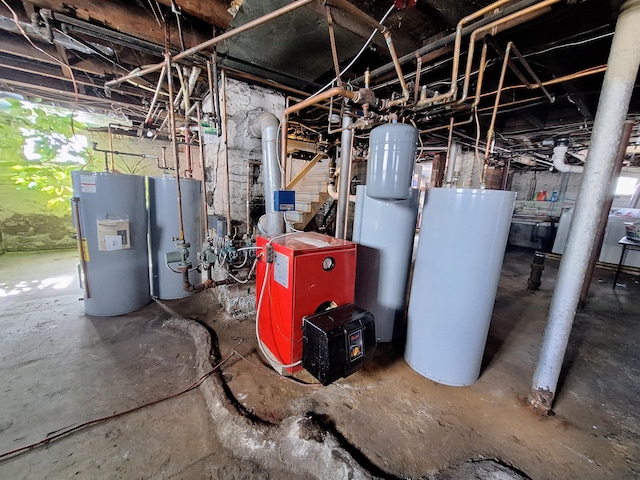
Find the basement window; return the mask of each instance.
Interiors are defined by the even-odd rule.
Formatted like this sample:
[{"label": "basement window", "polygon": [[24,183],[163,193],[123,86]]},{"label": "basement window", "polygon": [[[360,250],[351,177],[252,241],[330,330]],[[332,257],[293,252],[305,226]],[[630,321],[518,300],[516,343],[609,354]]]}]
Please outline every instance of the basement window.
[{"label": "basement window", "polygon": [[634,193],[638,180],[636,177],[628,177],[622,176],[618,178],[615,191],[615,195],[620,196],[630,196]]}]

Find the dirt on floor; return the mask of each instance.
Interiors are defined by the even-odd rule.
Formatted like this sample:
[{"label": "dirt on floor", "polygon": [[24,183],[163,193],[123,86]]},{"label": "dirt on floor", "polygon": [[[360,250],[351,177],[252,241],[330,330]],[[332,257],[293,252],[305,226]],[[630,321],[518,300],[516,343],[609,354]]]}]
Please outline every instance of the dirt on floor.
[{"label": "dirt on floor", "polygon": [[[196,379],[199,354],[211,365],[228,358],[209,387],[214,389],[214,399],[197,390],[177,398],[77,433],[42,449],[0,463],[1,478],[181,478],[333,478],[318,450],[295,451],[295,441],[330,445],[329,455],[357,467],[353,478],[508,479],[630,479],[640,477],[638,379],[637,325],[640,320],[640,286],[634,277],[622,276],[623,286],[611,289],[612,271],[597,270],[587,307],[577,315],[554,408],[554,415],[540,418],[529,406],[527,401],[558,266],[548,261],[540,291],[526,291],[532,252],[513,248],[506,255],[480,379],[471,387],[448,387],[428,380],[413,371],[403,359],[401,346],[380,344],[372,361],[350,377],[323,388],[307,374],[283,378],[266,365],[256,351],[254,317],[225,315],[211,292],[147,307],[136,314],[108,319],[92,319],[83,315],[76,284],[42,295],[0,298],[0,451],[38,439],[57,428],[134,406],[174,391]],[[237,431],[226,427],[240,421],[248,432],[253,429],[262,436],[249,455],[241,448],[229,448]],[[205,327],[212,343],[204,350],[183,331],[170,327],[172,317]],[[283,426],[297,425],[290,453],[284,450],[292,439],[282,436]],[[16,286],[0,271],[0,293]],[[304,468],[288,468],[296,454]],[[269,453],[267,444],[281,441],[280,449]],[[63,260],[50,267],[53,275],[67,261]],[[2,268],[8,259],[0,257]]]}]

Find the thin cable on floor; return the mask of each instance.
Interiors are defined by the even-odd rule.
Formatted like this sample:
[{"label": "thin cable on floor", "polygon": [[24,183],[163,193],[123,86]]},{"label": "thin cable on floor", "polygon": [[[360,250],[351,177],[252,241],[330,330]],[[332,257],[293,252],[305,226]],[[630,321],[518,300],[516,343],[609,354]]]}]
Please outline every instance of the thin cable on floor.
[{"label": "thin cable on floor", "polygon": [[236,355],[249,364],[254,367],[260,369],[285,381],[291,382],[297,385],[305,387],[321,387],[324,386],[320,383],[313,383],[305,382],[289,376],[285,376],[281,375],[272,369],[265,366],[256,364],[254,363],[234,349],[231,353]]},{"label": "thin cable on floor", "polygon": [[149,402],[122,412],[88,421],[73,427],[65,428],[59,430],[54,435],[48,436],[40,441],[5,452],[0,454],[0,462],[8,458],[21,453],[29,451],[41,446],[46,445],[61,438],[88,427],[130,414],[135,412],[180,396],[193,390],[200,386],[204,381],[214,373],[233,356],[233,352],[223,360],[217,364],[208,372],[203,375],[189,386],[185,389],[163,398]]}]

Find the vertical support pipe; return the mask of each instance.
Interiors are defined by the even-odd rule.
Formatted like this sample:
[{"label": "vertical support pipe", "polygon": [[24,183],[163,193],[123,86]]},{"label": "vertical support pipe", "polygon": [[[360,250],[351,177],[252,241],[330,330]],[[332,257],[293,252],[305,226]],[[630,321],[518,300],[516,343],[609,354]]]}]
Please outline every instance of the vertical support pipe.
[{"label": "vertical support pipe", "polygon": [[616,181],[620,174],[633,128],[634,122],[629,120],[624,123],[622,138],[620,143],[613,173],[609,183],[609,193],[601,213],[596,236],[595,246],[592,250],[588,265],[587,272],[583,283],[578,305],[581,310],[585,305],[598,258],[600,254],[604,239],[605,233],[610,211],[614,200]]},{"label": "vertical support pipe", "polygon": [[169,99],[167,107],[169,111],[169,126],[171,135],[171,139],[175,162],[176,185],[178,213],[179,231],[178,239],[180,242],[184,242],[184,227],[180,178],[179,152],[176,129],[173,82],[171,55],[167,53],[165,54],[166,60],[166,65],[167,79]]},{"label": "vertical support pipe", "polygon": [[202,126],[202,106],[200,101],[196,105],[196,112],[198,125],[200,168],[201,166],[202,188],[202,192],[204,223],[203,221],[205,235],[204,240],[208,239],[209,233],[208,213],[207,194],[206,176],[205,155],[204,134],[204,130]]},{"label": "vertical support pipe", "polygon": [[79,204],[80,198],[74,196],[71,200],[76,230],[77,242],[80,259],[81,270],[84,294],[84,298],[91,298],[88,281],[86,270],[86,260],[88,256],[88,251],[86,253],[79,209]]},{"label": "vertical support pipe", "polygon": [[592,137],[565,251],[559,270],[557,281],[550,307],[540,355],[533,378],[529,401],[535,410],[546,413],[551,409],[556,392],[557,385],[590,254],[593,248],[599,219],[592,213],[602,211],[608,192],[608,183],[614,168],[615,159],[640,62],[640,0],[628,0],[622,5],[613,39],[594,124]]},{"label": "vertical support pipe", "polygon": [[227,84],[225,71],[223,69],[221,75],[222,86],[224,94],[222,101],[221,112],[221,127],[223,131],[225,167],[226,181],[226,208],[227,234],[232,238],[232,232],[231,228],[232,224],[231,219],[231,194],[230,189],[229,166],[228,140],[227,117]]},{"label": "vertical support pipe", "polygon": [[187,83],[181,66],[177,65],[176,68],[181,86],[181,91],[184,92],[182,104],[184,107],[184,113],[185,117],[184,126],[185,152],[186,165],[185,172],[185,177],[190,178],[192,177],[192,160],[190,126],[189,115],[189,111],[191,107],[190,100],[189,88]]},{"label": "vertical support pipe", "polygon": [[349,109],[345,109],[342,119],[341,150],[340,165],[339,190],[336,221],[336,230],[335,235],[337,238],[346,239],[347,231],[348,208],[349,200],[350,173],[351,167],[351,149],[353,134],[349,127],[353,121]]},{"label": "vertical support pipe", "polygon": [[330,8],[327,4],[325,7],[329,33],[330,43],[332,54],[333,61],[336,77],[336,85],[340,87],[342,86],[342,83],[340,75],[340,70],[339,59],[337,51],[333,22]]},{"label": "vertical support pipe", "polygon": [[[112,173],[115,169],[114,151],[113,144],[113,138],[112,125],[110,122],[108,125],[108,131],[109,147],[110,153],[111,169]],[[109,171],[107,167],[106,171]]]}]

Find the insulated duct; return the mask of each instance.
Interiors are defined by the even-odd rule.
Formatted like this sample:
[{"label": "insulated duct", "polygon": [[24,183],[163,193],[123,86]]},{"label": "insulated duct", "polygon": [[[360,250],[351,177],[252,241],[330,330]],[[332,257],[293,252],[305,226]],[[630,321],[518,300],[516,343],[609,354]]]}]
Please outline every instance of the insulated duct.
[{"label": "insulated duct", "polygon": [[555,169],[563,173],[581,173],[585,170],[583,166],[570,165],[566,163],[566,156],[568,149],[568,140],[562,139],[557,141],[553,150],[552,162]]},{"label": "insulated duct", "polygon": [[277,117],[269,112],[263,114],[251,124],[252,133],[262,139],[262,160],[265,194],[266,226],[266,233],[270,235],[284,233],[284,219],[282,213],[274,210],[274,193],[282,188],[280,167],[277,156],[278,152],[277,145],[277,132],[279,123]]}]

